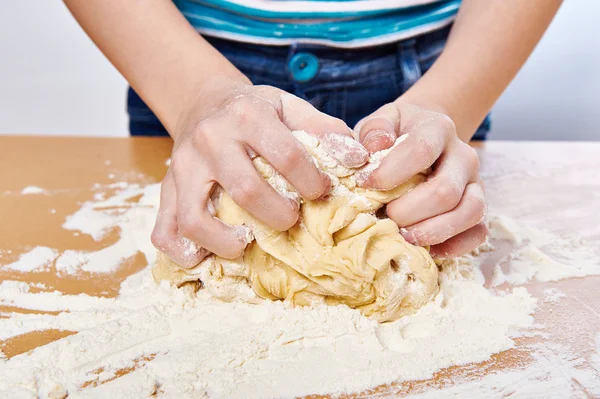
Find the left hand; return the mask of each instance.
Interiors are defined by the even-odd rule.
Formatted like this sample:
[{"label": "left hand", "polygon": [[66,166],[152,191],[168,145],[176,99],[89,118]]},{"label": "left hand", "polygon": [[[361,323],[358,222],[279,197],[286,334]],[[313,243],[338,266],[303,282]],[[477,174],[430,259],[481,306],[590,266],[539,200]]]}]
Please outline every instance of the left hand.
[{"label": "left hand", "polygon": [[475,150],[459,139],[452,119],[445,114],[410,104],[404,103],[400,100],[382,107],[358,123],[355,130],[359,135],[360,142],[372,153],[391,147],[398,136],[407,135],[406,139],[384,158],[381,164],[363,183],[364,187],[380,189],[392,189],[431,166],[432,172],[424,182],[400,198],[386,205],[387,215],[401,227],[401,233],[408,242],[422,246],[429,245],[432,256],[442,258],[457,256],[470,252],[486,240],[487,230],[484,220],[487,210],[481,179],[479,175],[479,159]]}]

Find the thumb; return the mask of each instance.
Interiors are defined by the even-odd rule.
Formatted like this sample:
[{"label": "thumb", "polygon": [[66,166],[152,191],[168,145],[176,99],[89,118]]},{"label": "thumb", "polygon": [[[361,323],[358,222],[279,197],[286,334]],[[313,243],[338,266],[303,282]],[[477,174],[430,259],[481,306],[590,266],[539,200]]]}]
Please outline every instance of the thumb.
[{"label": "thumb", "polygon": [[358,134],[359,141],[366,149],[372,153],[386,149],[392,146],[399,134],[400,120],[400,115],[399,111],[394,103],[390,103],[380,108],[372,114],[364,118],[356,125],[355,130]]}]

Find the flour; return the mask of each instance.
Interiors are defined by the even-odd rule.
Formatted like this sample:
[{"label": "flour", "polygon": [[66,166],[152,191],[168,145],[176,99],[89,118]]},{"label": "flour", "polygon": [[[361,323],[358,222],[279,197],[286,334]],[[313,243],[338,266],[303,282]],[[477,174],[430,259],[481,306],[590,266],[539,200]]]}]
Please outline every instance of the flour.
[{"label": "flour", "polygon": [[183,256],[187,258],[191,257],[199,252],[200,248],[195,242],[185,237],[181,237],[181,240],[183,244]]},{"label": "flour", "polygon": [[3,266],[3,268],[23,272],[39,271],[50,265],[58,255],[58,252],[54,249],[42,246],[38,246],[27,252],[22,254],[17,261]]},{"label": "flour", "polygon": [[562,298],[566,297],[565,293],[555,288],[549,288],[544,290],[544,295],[543,300],[546,302],[553,303],[557,303]]},{"label": "flour", "polygon": [[435,399],[448,397],[481,399],[498,398],[541,399],[554,399],[577,398],[585,399],[600,397],[600,368],[595,369],[585,365],[581,358],[567,356],[568,349],[558,344],[551,345],[533,345],[532,361],[523,367],[516,370],[489,373],[471,381],[457,384],[449,388],[444,388],[424,393],[405,396],[411,399]]},{"label": "flour", "polygon": [[[156,217],[156,202],[159,197],[160,185],[151,185],[141,189],[139,185],[131,185],[118,191],[115,195],[107,199],[99,195],[97,200],[85,202],[80,209],[72,215],[68,216],[62,228],[90,235],[95,241],[100,241],[111,231],[117,228],[121,237],[115,243],[95,252],[67,250],[55,261],[57,270],[69,274],[76,274],[79,270],[96,273],[110,273],[117,269],[123,260],[133,257],[140,251],[144,254],[148,262],[153,263],[156,256],[155,250],[148,238]],[[141,195],[140,201],[133,207],[129,200]],[[120,182],[108,187],[113,188],[124,187]]]},{"label": "flour", "polygon": [[42,188],[35,186],[27,186],[19,193],[22,195],[33,195],[46,194],[49,192],[48,191]]},{"label": "flour", "polygon": [[[350,198],[350,204],[357,203],[369,204],[368,198],[354,193],[341,183],[340,179],[353,174],[355,170],[344,167],[336,158],[329,154],[328,146],[321,142],[316,138],[302,131],[293,132],[296,139],[302,143],[304,147],[313,151],[313,162],[319,162],[318,167],[325,172],[331,182],[331,193],[336,196]],[[346,139],[338,139],[343,141]],[[330,142],[329,147],[332,147]]]},{"label": "flour", "polygon": [[500,260],[494,267],[493,271],[492,286],[498,286],[505,283],[517,285],[533,280],[544,282],[555,281],[571,277],[581,277],[593,275],[600,275],[600,259],[593,249],[580,245],[580,240],[576,237],[562,238],[542,230],[526,226],[520,226],[513,220],[505,216],[491,215],[490,220],[491,235],[496,239],[507,240],[516,246],[515,251]]},{"label": "flour", "polygon": [[[492,296],[473,279],[452,280],[452,275],[471,270],[471,262],[446,265],[448,279],[442,286],[442,292],[435,302],[414,315],[394,323],[381,325],[346,307],[288,308],[282,302],[267,302],[261,305],[227,304],[215,300],[204,292],[197,296],[165,286],[156,287],[146,273],[142,273],[142,283],[137,292],[123,292],[120,298],[88,304],[90,310],[73,310],[58,317],[43,315],[22,315],[20,323],[45,328],[77,329],[88,323],[82,332],[37,349],[28,356],[17,356],[0,366],[4,381],[0,382],[0,392],[14,385],[35,392],[37,381],[50,381],[73,393],[82,384],[92,379],[109,380],[117,370],[131,366],[135,360],[156,354],[155,361],[144,364],[127,383],[142,384],[136,388],[145,391],[148,380],[165,389],[184,389],[192,396],[206,394],[210,397],[290,397],[318,392],[342,393],[356,391],[396,380],[429,378],[440,367],[485,360],[491,352],[507,349],[515,345],[509,336],[517,329],[531,326],[535,302],[522,288],[502,296]],[[120,389],[122,382],[115,380],[100,389],[114,397],[128,397],[110,389]],[[293,361],[293,367],[281,368],[280,363]],[[104,367],[103,375],[95,376],[94,370]],[[2,320],[2,331],[7,330]]]},{"label": "flour", "polygon": [[[6,313],[11,318],[0,318],[0,339],[6,340],[24,333],[47,329],[78,331],[78,333],[10,359],[0,353],[0,397],[34,397],[105,398],[155,397],[174,398],[247,398],[294,397],[312,394],[357,392],[395,381],[428,379],[441,368],[485,361],[493,354],[515,347],[515,338],[536,333],[532,315],[538,303],[523,287],[485,290],[480,255],[470,255],[440,264],[440,292],[435,300],[410,316],[382,325],[345,306],[290,307],[282,302],[264,301],[258,304],[226,303],[214,299],[208,292],[155,284],[147,267],[122,282],[118,298],[105,298],[49,292],[32,292],[30,284],[14,281],[0,282],[0,305],[47,311],[63,311],[57,315]],[[158,205],[159,186],[119,185],[115,194],[84,203],[79,211],[68,217],[64,227],[99,240],[118,232],[118,240],[100,251],[58,251],[48,248],[19,257],[16,268],[25,271],[47,266],[40,261],[53,259],[58,273],[107,273],[119,267],[121,261],[141,251],[151,265],[156,253],[149,240]],[[506,394],[530,398],[551,392],[544,397],[569,397],[574,387],[560,373],[576,376],[594,396],[600,393],[596,371],[565,355],[560,347],[550,353],[541,347],[529,364],[516,370],[503,370],[472,381],[455,381],[456,386],[414,396],[420,398],[447,396],[470,397],[502,397]],[[563,248],[567,241],[536,230],[526,231],[508,218],[503,224],[494,219],[492,233],[522,247]],[[528,278],[550,278],[540,271],[546,264],[535,263],[536,272],[523,273],[523,267],[503,273],[504,282],[513,281],[518,273]],[[574,275],[580,270],[561,259],[564,268],[552,272],[551,277]],[[560,300],[560,292],[547,291],[544,301]],[[136,366],[135,371],[115,379],[118,371]],[[600,334],[592,350],[600,350]],[[522,252],[524,264],[532,253]],[[571,258],[578,252],[571,247]],[[593,360],[600,365],[599,354]]]},{"label": "flour", "polygon": [[600,332],[596,334],[595,347],[595,353],[592,358],[592,360],[594,363],[596,370],[600,370]]}]

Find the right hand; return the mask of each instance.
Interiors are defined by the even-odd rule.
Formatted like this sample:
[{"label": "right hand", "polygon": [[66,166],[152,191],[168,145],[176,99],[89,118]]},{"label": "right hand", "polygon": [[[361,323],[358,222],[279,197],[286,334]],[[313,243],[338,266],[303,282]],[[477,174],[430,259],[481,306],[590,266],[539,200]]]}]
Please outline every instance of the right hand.
[{"label": "right hand", "polygon": [[310,200],[319,198],[330,191],[330,181],[315,165],[300,143],[293,136],[290,131],[303,130],[317,137],[332,156],[348,167],[359,167],[367,161],[369,154],[357,141],[346,139],[340,141],[339,136],[353,137],[344,122],[320,112],[307,102],[274,87],[224,83],[209,95],[205,92],[182,115],[173,134],[175,141],[171,164],[162,183],[160,206],[152,237],[153,244],[182,267],[193,267],[211,252],[228,259],[239,257],[247,244],[246,233],[238,227],[226,225],[212,215],[209,209],[210,195],[217,184],[224,188],[236,203],[273,229],[284,231],[295,225],[298,218],[298,204],[282,196],[265,181],[255,169],[248,152],[260,155],[293,185],[302,197]]}]

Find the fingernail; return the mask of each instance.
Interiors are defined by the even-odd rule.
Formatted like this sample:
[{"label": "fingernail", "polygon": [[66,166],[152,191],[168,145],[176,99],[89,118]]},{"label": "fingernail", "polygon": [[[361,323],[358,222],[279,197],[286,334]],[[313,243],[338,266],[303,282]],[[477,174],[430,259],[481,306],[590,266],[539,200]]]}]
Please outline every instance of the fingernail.
[{"label": "fingernail", "polygon": [[332,133],[324,136],[321,141],[324,146],[326,152],[344,165],[349,168],[356,168],[362,166],[368,161],[369,153],[360,143],[349,136],[335,133]]},{"label": "fingernail", "polygon": [[392,146],[394,141],[394,134],[390,132],[383,130],[378,129],[370,131],[365,135],[364,142],[364,147],[371,152],[375,152],[383,150]]}]

